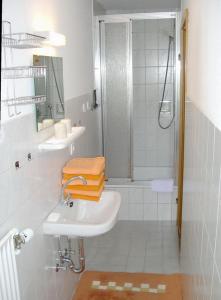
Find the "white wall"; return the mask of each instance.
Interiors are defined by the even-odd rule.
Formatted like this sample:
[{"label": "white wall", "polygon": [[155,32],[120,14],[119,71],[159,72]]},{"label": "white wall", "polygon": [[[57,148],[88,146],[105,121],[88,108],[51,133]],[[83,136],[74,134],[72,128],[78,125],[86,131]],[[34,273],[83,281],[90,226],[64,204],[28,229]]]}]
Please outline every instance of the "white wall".
[{"label": "white wall", "polygon": [[184,0],[182,3],[182,8],[189,8],[189,38],[188,42],[189,44],[188,49],[189,53],[188,58],[188,88],[187,92],[188,96],[207,117],[220,129],[221,129],[221,69],[220,70],[221,62],[221,38],[220,34],[221,22],[220,14],[221,8],[221,2],[216,0],[207,1],[207,0],[196,1],[192,0]]},{"label": "white wall", "polygon": [[131,0],[95,0],[103,6],[106,11],[106,14],[119,13],[125,13],[140,12],[161,11],[176,11],[180,9],[180,0],[147,0],[149,1],[141,0],[135,0],[137,1]]},{"label": "white wall", "polygon": [[94,16],[104,15],[105,13],[105,11],[102,5],[95,0],[93,0],[93,6]]},{"label": "white wall", "polygon": [[[28,32],[32,33],[38,31],[50,30],[65,34],[67,42],[66,47],[49,49],[19,50],[14,50],[14,64],[21,65],[28,65],[32,63],[32,54],[38,54],[43,53],[47,55],[51,54],[63,57],[64,81],[64,94],[65,100],[89,93],[93,88],[93,54],[91,50],[93,45],[92,32],[92,0],[85,0],[81,1],[75,0],[71,1],[69,0],[62,4],[60,0],[34,1],[22,0],[20,1],[6,0],[3,3],[3,19],[12,22],[12,32]],[[30,113],[31,109],[24,108],[23,111]],[[20,81],[19,84],[26,84]]]},{"label": "white wall", "polygon": [[[42,224],[47,216],[57,204],[60,198],[61,186],[61,172],[64,165],[71,157],[68,150],[45,152],[38,151],[38,145],[53,134],[53,130],[49,128],[38,133],[36,131],[34,106],[21,107],[22,114],[17,117],[8,120],[7,111],[3,111],[3,119],[0,135],[0,240],[13,226],[21,230],[28,227],[33,229],[35,233],[33,240],[22,248],[21,254],[17,257],[21,295],[21,300],[48,300],[52,299],[59,300],[70,300],[77,281],[79,277],[71,272],[61,271],[57,273],[48,267],[55,266],[57,253],[57,246],[53,238],[43,235]],[[38,53],[51,54],[64,57],[64,82],[66,115],[72,119],[72,124],[81,122],[86,127],[86,133],[77,141],[75,155],[89,155],[93,156],[99,154],[98,132],[97,111],[82,111],[82,105],[91,100],[93,87],[92,30],[92,0],[68,0],[64,1],[56,0],[41,1],[35,0],[30,1],[24,0],[17,1],[9,0],[4,0],[3,7],[3,18],[12,22],[12,28],[14,32],[31,32],[42,29],[53,30],[65,34],[67,39],[67,44],[65,48],[42,50],[14,50],[14,65],[29,65],[32,61],[32,53]],[[19,93],[26,95],[33,90],[32,81],[18,80]],[[19,159],[21,168],[16,170],[13,164]],[[30,151],[33,160],[27,161],[27,155]],[[40,26],[40,19],[42,19],[42,26]]]}]

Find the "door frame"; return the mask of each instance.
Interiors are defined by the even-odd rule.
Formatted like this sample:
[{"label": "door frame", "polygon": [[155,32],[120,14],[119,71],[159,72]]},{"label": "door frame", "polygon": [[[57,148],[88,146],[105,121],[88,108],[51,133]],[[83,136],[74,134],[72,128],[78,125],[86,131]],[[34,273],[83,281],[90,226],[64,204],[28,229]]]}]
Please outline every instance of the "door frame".
[{"label": "door frame", "polygon": [[179,135],[178,158],[178,197],[177,216],[177,220],[178,234],[181,241],[182,227],[182,219],[183,197],[183,190],[184,172],[185,138],[185,104],[187,92],[187,54],[188,32],[188,18],[189,14],[187,8],[184,13],[181,25],[180,40],[180,47],[181,51],[180,56],[180,67],[181,65],[180,74],[180,101],[179,124]]}]

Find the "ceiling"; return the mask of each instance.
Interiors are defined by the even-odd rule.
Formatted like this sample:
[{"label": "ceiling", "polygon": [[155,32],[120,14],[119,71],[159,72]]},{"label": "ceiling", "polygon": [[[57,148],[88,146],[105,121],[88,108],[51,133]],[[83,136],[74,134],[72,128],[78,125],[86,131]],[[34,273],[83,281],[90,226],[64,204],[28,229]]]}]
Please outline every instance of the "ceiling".
[{"label": "ceiling", "polygon": [[124,11],[143,10],[163,10],[161,11],[168,9],[176,9],[180,8],[180,0],[95,0],[106,10],[115,11],[119,10],[120,11],[126,10]]}]

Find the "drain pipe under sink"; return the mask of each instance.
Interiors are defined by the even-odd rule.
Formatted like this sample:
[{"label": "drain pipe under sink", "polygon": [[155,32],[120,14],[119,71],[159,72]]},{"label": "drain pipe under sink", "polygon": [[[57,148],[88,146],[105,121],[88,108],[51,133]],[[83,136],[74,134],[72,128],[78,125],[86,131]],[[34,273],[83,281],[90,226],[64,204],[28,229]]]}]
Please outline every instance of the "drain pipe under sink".
[{"label": "drain pipe under sink", "polygon": [[[84,243],[83,238],[79,238],[77,242],[78,244],[78,250],[79,264],[79,268],[76,268],[74,264],[71,265],[70,268],[74,273],[82,273],[85,269],[85,262],[84,247]],[[70,246],[71,244],[70,239],[68,239],[69,245]]]}]

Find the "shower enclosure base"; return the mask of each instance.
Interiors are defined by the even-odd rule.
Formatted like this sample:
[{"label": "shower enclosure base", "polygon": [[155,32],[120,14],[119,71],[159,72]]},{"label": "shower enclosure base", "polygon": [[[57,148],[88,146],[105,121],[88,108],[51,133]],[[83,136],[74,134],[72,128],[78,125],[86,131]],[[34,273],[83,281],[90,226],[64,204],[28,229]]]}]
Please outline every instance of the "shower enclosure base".
[{"label": "shower enclosure base", "polygon": [[177,218],[177,205],[176,201],[177,195],[177,187],[174,187],[174,191],[171,193],[163,193],[153,192],[151,188],[151,181],[146,180],[142,180],[131,181],[131,179],[125,178],[110,178],[106,183],[105,189],[110,190],[118,191],[121,195],[122,201],[121,207],[119,213],[119,220],[136,220],[165,221],[169,221],[174,222]]}]

